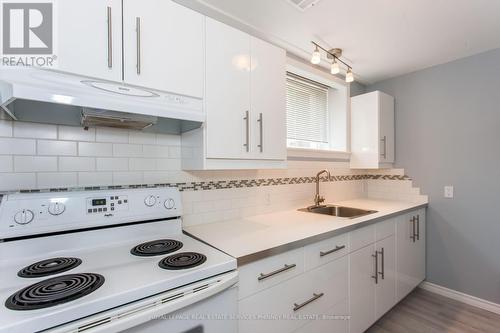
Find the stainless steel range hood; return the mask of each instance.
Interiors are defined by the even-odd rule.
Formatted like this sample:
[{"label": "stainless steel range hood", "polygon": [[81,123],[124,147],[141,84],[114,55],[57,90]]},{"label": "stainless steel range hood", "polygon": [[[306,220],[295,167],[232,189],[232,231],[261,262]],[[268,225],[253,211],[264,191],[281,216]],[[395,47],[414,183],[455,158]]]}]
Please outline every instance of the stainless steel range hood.
[{"label": "stainless steel range hood", "polygon": [[95,126],[106,126],[137,129],[145,129],[168,133],[177,134],[200,127],[204,121],[203,104],[202,99],[135,87],[119,83],[93,79],[46,70],[31,68],[1,68],[0,73],[0,105],[10,116],[16,120],[68,125]]}]

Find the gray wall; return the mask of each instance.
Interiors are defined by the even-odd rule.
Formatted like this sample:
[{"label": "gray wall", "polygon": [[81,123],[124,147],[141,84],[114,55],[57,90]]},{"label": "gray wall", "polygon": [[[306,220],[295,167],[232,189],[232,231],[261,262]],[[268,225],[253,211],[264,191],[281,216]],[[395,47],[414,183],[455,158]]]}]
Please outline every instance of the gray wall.
[{"label": "gray wall", "polygon": [[356,81],[355,81],[350,84],[350,96],[352,97],[365,93],[366,89],[366,87],[362,84]]},{"label": "gray wall", "polygon": [[[367,86],[367,91],[380,90],[395,96],[396,104],[396,166],[404,168],[424,193],[430,195],[430,205],[428,210],[427,249],[427,281],[500,304],[500,83],[500,49],[484,53]],[[444,199],[443,194],[443,185],[454,185],[455,199]]]}]

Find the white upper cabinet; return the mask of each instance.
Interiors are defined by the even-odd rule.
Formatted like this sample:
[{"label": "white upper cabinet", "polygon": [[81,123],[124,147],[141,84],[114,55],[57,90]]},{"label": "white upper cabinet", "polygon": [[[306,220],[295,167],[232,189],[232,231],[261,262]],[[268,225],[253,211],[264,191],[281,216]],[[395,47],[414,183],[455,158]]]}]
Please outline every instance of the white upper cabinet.
[{"label": "white upper cabinet", "polygon": [[251,73],[250,75],[251,109],[254,131],[252,149],[255,158],[262,159],[286,159],[286,55],[285,51],[259,39],[251,37]]},{"label": "white upper cabinet", "polygon": [[250,146],[251,124],[252,120],[250,116],[250,39],[248,35],[238,30],[209,18],[206,18],[206,93],[205,102],[207,119],[206,130],[206,149],[208,158],[227,158],[232,159],[249,158]]},{"label": "white upper cabinet", "polygon": [[204,49],[204,17],[200,14],[182,6],[170,0],[123,0],[123,7],[124,73],[124,82],[131,84],[196,97],[203,97]]},{"label": "white upper cabinet", "polygon": [[285,51],[236,29],[210,18],[206,18],[206,52],[205,101],[206,123],[202,129],[188,132],[182,135],[182,149],[195,154],[183,154],[183,169],[188,170],[211,169],[245,169],[282,168],[286,166],[286,55]]},{"label": "white upper cabinet", "polygon": [[391,96],[379,91],[356,96],[351,98],[351,156],[350,167],[364,169],[390,167],[394,160],[395,135],[394,122],[394,98]]},{"label": "white upper cabinet", "polygon": [[87,0],[83,1],[75,0],[58,1],[56,8],[56,21],[60,27],[57,31],[57,44],[58,70],[107,80],[122,81],[122,65],[121,0]]}]

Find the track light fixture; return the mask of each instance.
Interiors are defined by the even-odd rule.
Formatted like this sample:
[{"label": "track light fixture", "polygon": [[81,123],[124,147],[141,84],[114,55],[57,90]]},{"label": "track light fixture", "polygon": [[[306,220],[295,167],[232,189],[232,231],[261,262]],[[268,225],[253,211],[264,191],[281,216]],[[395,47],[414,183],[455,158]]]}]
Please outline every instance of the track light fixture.
[{"label": "track light fixture", "polygon": [[342,54],[342,49],[337,49],[327,50],[316,43],[311,41],[311,42],[315,47],[311,57],[311,63],[316,65],[321,62],[321,54],[320,50],[323,50],[326,54],[328,59],[332,59],[330,71],[332,75],[339,74],[340,70],[339,62],[343,64],[347,69],[345,79],[346,82],[349,83],[354,81],[354,76],[352,71],[352,67],[343,61],[339,58]]},{"label": "track light fixture", "polygon": [[321,55],[320,51],[318,47],[318,45],[316,45],[316,47],[312,54],[311,59],[311,63],[316,65],[320,63],[321,59]]}]

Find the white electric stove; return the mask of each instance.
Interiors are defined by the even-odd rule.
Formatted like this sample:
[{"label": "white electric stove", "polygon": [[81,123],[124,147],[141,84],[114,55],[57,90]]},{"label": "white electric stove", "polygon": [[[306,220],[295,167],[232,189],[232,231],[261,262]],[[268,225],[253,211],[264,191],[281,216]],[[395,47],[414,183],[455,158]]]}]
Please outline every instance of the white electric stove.
[{"label": "white electric stove", "polygon": [[232,333],[237,331],[237,296],[234,286],[237,281],[236,259],[182,233],[181,223],[182,209],[179,192],[172,188],[142,188],[95,191],[11,194],[3,196],[0,209],[0,332],[114,332],[127,330],[131,332],[208,333]]}]

